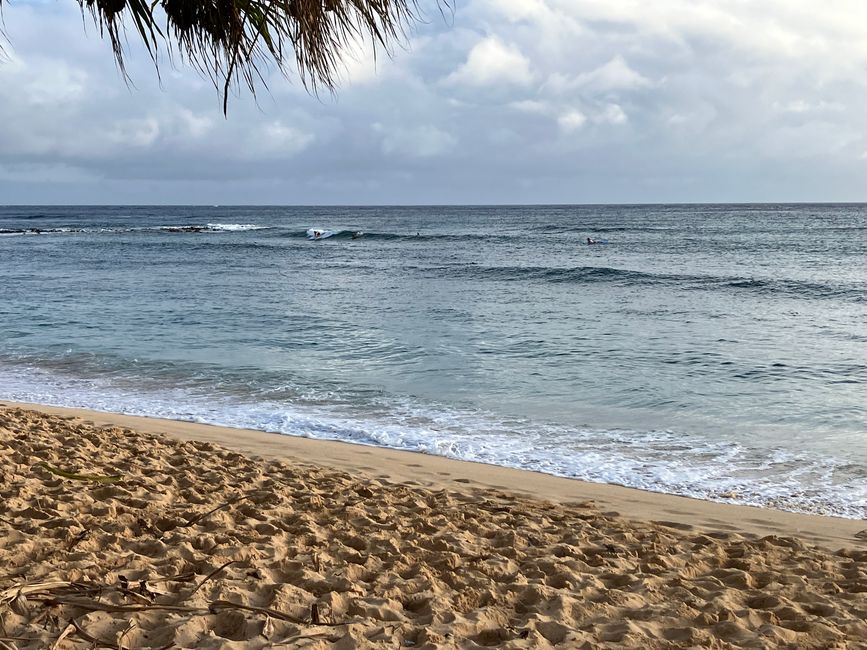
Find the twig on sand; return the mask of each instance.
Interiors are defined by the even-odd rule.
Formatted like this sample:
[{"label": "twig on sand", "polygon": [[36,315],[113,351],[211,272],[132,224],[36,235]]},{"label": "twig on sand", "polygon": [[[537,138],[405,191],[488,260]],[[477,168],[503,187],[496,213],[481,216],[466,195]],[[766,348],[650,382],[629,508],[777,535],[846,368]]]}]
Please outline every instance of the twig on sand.
[{"label": "twig on sand", "polygon": [[[71,623],[75,628],[76,632],[87,641],[99,647],[104,647],[111,648],[115,650],[124,650],[123,646],[115,642],[95,637],[91,635],[74,619],[72,619]],[[168,644],[154,649],[155,650],[167,650],[175,644],[173,642]]]},{"label": "twig on sand", "polygon": [[311,633],[296,635],[274,643],[272,647],[277,647],[292,644],[302,640],[325,637],[325,640],[332,643],[337,641],[342,638],[326,631],[323,632]]},{"label": "twig on sand", "polygon": [[113,642],[97,638],[91,635],[85,630],[82,627],[75,619],[71,619],[71,624],[79,635],[87,641],[98,646],[113,648],[118,650],[122,650],[118,645]]},{"label": "twig on sand", "polygon": [[[26,603],[25,595],[29,595],[29,602],[36,602],[51,606],[65,606],[87,611],[111,613],[134,613],[150,611],[165,611],[200,616],[219,613],[224,610],[241,610],[264,615],[267,623],[274,619],[305,626],[310,625],[333,628],[345,626],[348,622],[328,623],[321,620],[318,604],[312,606],[310,620],[272,609],[241,604],[224,600],[212,601],[207,607],[152,603],[118,605],[96,599],[105,591],[113,591],[126,595],[134,595],[140,598],[146,597],[130,590],[128,580],[124,580],[121,587],[96,583],[90,584],[61,581],[26,584],[0,591],[0,606],[14,606],[19,602]],[[132,628],[125,630],[123,635],[119,635],[117,641],[110,641],[92,636],[73,617],[51,646],[51,650],[57,650],[59,644],[74,632],[89,642],[98,646],[123,650],[122,639]],[[208,574],[183,600],[189,599],[202,585],[236,561],[230,561]],[[293,640],[326,636],[333,640],[327,633],[311,633],[293,638]],[[8,637],[0,637],[0,650],[18,650],[4,641]]]},{"label": "twig on sand", "polygon": [[192,597],[205,583],[217,574],[227,567],[237,562],[233,560],[228,562],[227,562],[213,571],[204,578],[199,583],[190,593],[187,597],[188,598]]},{"label": "twig on sand", "polygon": [[37,465],[58,476],[72,480],[89,481],[101,483],[115,483],[123,479],[123,475],[113,475],[103,476],[91,474],[72,473],[52,466],[45,462],[39,462]]},{"label": "twig on sand", "polygon": [[123,641],[124,637],[134,630],[137,626],[135,619],[130,619],[127,624],[126,628],[117,634],[117,645],[123,648]]},{"label": "twig on sand", "polygon": [[[223,600],[219,600],[212,602],[209,606],[210,613],[217,613],[223,609],[236,609],[258,613],[266,615],[276,619],[303,625],[310,625],[309,621],[271,609],[245,605]],[[320,622],[316,625],[328,627],[341,627],[348,623],[330,623]]]},{"label": "twig on sand", "polygon": [[245,499],[249,499],[262,493],[260,492],[252,492],[250,493],[238,495],[210,510],[204,513],[193,517],[179,527],[190,527],[198,523],[215,512],[234,504]]},{"label": "twig on sand", "polygon": [[85,528],[78,533],[68,541],[67,546],[67,551],[70,551],[89,534],[90,531]]},{"label": "twig on sand", "polygon": [[[46,593],[36,593],[31,596],[34,601],[45,602],[51,605],[62,605],[79,608],[91,611],[116,612],[130,612],[153,611],[157,610],[195,614],[215,613],[224,609],[238,609],[265,614],[276,619],[296,623],[307,623],[302,619],[271,609],[249,606],[222,600],[213,601],[207,608],[190,606],[152,603],[137,605],[115,605],[90,599],[71,597]],[[342,625],[336,624],[320,623],[320,625]]]},{"label": "twig on sand", "polygon": [[150,601],[154,598],[159,594],[148,589],[147,582],[144,578],[139,581],[139,586],[137,592],[135,592]]},{"label": "twig on sand", "polygon": [[158,584],[170,582],[188,582],[192,581],[195,577],[195,573],[191,571],[186,572],[169,577],[161,578],[154,580],[149,580],[150,583],[155,585]]},{"label": "twig on sand", "polygon": [[67,636],[76,631],[75,625],[71,621],[63,630],[61,633],[51,646],[51,650],[57,650],[62,642]]},{"label": "twig on sand", "polygon": [[[210,613],[217,613],[223,609],[236,609],[258,613],[280,620],[303,625],[310,625],[310,621],[271,609],[245,605],[223,600],[219,600],[212,602],[209,606]],[[314,624],[323,627],[341,627],[347,625],[348,621],[331,623],[320,621]]]},{"label": "twig on sand", "polygon": [[211,603],[208,608],[210,612],[215,614],[224,609],[235,609],[265,614],[266,615],[279,620],[295,623],[306,623],[302,619],[271,609],[245,605],[240,604],[224,600],[218,600]]},{"label": "twig on sand", "polygon": [[152,597],[145,596],[145,595],[129,589],[127,588],[120,588],[118,591],[123,595],[131,598],[145,604],[152,604]]},{"label": "twig on sand", "polygon": [[135,612],[161,610],[166,611],[200,614],[207,613],[207,610],[202,608],[174,605],[149,604],[135,605],[113,605],[108,603],[78,598],[51,597],[47,596],[37,599],[53,605],[64,605],[92,611],[115,612]]},{"label": "twig on sand", "polygon": [[269,640],[273,634],[274,630],[274,626],[272,618],[266,614],[266,620],[265,620],[261,634],[266,640]]}]

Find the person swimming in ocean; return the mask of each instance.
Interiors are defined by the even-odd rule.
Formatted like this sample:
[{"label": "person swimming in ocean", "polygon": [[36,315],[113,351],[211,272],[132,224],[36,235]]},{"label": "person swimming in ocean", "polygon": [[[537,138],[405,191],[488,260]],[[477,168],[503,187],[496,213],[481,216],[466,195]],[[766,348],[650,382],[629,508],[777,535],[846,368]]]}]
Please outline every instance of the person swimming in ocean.
[{"label": "person swimming in ocean", "polygon": [[598,243],[593,239],[591,237],[587,237],[587,244],[590,245]]}]

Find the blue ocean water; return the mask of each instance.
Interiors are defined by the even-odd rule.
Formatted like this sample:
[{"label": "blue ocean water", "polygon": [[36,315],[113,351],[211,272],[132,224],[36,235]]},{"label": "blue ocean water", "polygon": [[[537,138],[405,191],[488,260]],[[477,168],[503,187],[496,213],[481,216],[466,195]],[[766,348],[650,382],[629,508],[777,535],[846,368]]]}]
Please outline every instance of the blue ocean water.
[{"label": "blue ocean water", "polygon": [[[674,206],[350,207],[0,207],[0,398],[168,417],[408,449],[702,498],[853,517],[867,517],[867,205],[684,205]],[[337,233],[317,242],[304,236],[311,226]],[[588,236],[606,244],[586,245]]]}]

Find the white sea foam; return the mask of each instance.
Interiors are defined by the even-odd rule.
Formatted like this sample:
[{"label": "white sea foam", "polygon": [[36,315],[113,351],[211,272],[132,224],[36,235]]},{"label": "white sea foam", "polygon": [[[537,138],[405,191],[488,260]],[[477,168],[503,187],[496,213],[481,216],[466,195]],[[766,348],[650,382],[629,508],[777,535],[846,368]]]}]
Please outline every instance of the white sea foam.
[{"label": "white sea foam", "polygon": [[843,462],[783,450],[753,448],[732,442],[707,440],[669,431],[604,430],[511,420],[507,422],[490,414],[415,403],[409,400],[390,404],[388,409],[302,404],[236,397],[211,391],[180,388],[155,390],[136,385],[135,380],[101,377],[90,379],[75,378],[39,369],[0,366],[0,385],[5,399],[142,415],[261,430],[312,438],[337,440],[412,451],[536,471],[594,482],[609,483],[704,499],[855,518],[867,518],[867,482],[861,477],[840,478]]},{"label": "white sea foam", "polygon": [[76,233],[124,233],[147,232],[238,232],[268,229],[272,227],[254,224],[237,224],[209,223],[204,225],[198,224],[188,224],[145,226],[85,228],[56,227],[48,228],[32,228],[10,229],[0,228],[0,235],[37,235]]},{"label": "white sea foam", "polygon": [[320,240],[332,237],[343,232],[342,230],[331,230],[320,228],[309,228],[306,232],[307,238],[311,240]]},{"label": "white sea foam", "polygon": [[132,228],[127,231],[152,231],[175,232],[238,232],[268,229],[270,226],[265,226],[253,224],[237,224],[209,223],[204,225],[194,224],[152,226],[137,228]]},{"label": "white sea foam", "polygon": [[210,223],[207,224],[207,228],[214,231],[245,231],[267,229],[269,226],[264,226],[252,224],[232,224]]}]

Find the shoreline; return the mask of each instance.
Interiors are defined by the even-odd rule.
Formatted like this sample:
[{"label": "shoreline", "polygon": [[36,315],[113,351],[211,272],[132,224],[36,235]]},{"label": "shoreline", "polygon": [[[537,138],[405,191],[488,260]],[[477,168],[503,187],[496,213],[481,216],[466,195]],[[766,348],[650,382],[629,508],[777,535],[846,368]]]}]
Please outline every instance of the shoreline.
[{"label": "shoreline", "polygon": [[591,501],[603,513],[639,522],[647,522],[686,532],[738,533],[747,537],[790,536],[830,549],[867,547],[867,521],[784,511],[752,506],[727,504],[609,484],[593,483],[535,472],[408,451],[336,441],[312,439],[254,430],[84,409],[0,400],[0,407],[20,408],[45,414],[76,418],[102,426],[122,427],[179,440],[215,443],[254,459],[263,458],[317,465],[324,468],[348,472],[355,477],[417,486],[429,489],[446,489],[461,492],[482,489],[503,490],[527,498],[563,504]]}]

